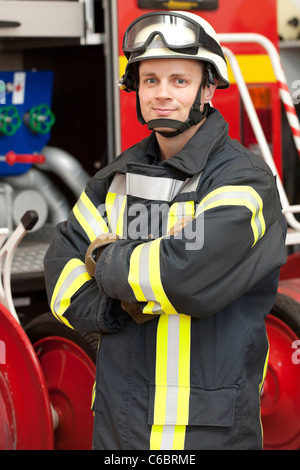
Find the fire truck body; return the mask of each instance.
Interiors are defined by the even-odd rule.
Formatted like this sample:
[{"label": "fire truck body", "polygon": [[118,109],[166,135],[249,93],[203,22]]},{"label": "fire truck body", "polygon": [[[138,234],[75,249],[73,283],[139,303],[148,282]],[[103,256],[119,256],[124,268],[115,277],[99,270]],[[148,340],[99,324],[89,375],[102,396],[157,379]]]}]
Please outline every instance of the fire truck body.
[{"label": "fire truck body", "polygon": [[[75,86],[71,90],[85,109],[95,99],[99,105],[88,117],[85,135],[68,130],[69,120],[80,121],[80,112],[70,106],[63,109],[56,105],[69,97],[62,92],[74,83],[74,73],[69,81],[58,69],[65,66],[60,59],[54,74],[54,93],[55,122],[52,136],[39,134],[41,141],[39,148],[21,149],[26,139],[21,136],[21,147],[3,147],[2,154],[10,150],[21,152],[37,151],[46,155],[45,167],[17,165],[10,168],[2,164],[1,182],[5,187],[2,198],[13,206],[12,195],[27,189],[28,176],[38,172],[38,190],[46,201],[44,222],[37,231],[25,235],[9,261],[12,266],[4,265],[4,271],[12,272],[12,293],[15,298],[14,306],[6,301],[1,288],[0,327],[0,425],[0,448],[41,448],[78,449],[91,447],[92,417],[90,406],[98,337],[84,337],[58,324],[40,309],[39,295],[44,296],[42,257],[49,240],[39,239],[46,228],[65,218],[88,178],[98,168],[93,159],[96,153],[99,166],[112,160],[122,151],[148,135],[148,129],[137,122],[135,94],[120,92],[115,83],[125,70],[126,60],[122,53],[122,39],[126,26],[137,16],[157,9],[190,10],[208,20],[218,32],[228,62],[231,87],[226,90],[217,90],[212,105],[219,109],[229,124],[229,134],[269,161],[277,177],[285,215],[290,222],[287,246],[288,261],[282,269],[277,301],[266,321],[270,347],[268,370],[261,398],[261,413],[264,432],[264,448],[269,449],[298,449],[300,445],[300,251],[300,223],[297,218],[299,199],[299,123],[296,112],[299,103],[294,64],[289,70],[288,78],[280,72],[279,56],[284,56],[284,63],[289,65],[290,49],[296,50],[298,34],[287,27],[297,17],[296,0],[291,0],[292,6],[283,13],[281,0],[211,0],[191,1],[149,0],[84,0],[80,2],[59,2],[62,10],[70,3],[78,24],[80,43],[76,50],[81,60],[90,70],[89,80],[85,83],[85,92],[91,91],[90,102],[81,99]],[[0,144],[11,142],[7,122],[7,108],[14,103],[1,101],[1,83],[6,83],[5,73],[0,71]],[[93,152],[83,151],[77,159],[64,149],[72,148],[67,138],[86,140]],[[16,305],[25,296],[35,283],[31,306],[38,311],[27,318]],[[29,409],[33,418],[30,424],[25,402],[19,391],[22,380],[28,390]],[[40,270],[37,274],[30,271],[30,256],[35,245]],[[30,59],[49,67],[44,52],[29,53]],[[63,59],[75,46],[63,42],[54,49],[58,57],[61,44]],[[7,214],[5,226],[11,231],[18,225],[11,214]],[[24,270],[24,248],[29,251],[29,269]],[[96,16],[100,21],[100,34],[91,28]],[[97,149],[99,135],[105,150],[105,159]],[[16,358],[23,372],[19,379],[12,357]],[[40,112],[41,120],[49,119],[49,108]],[[81,17],[85,18],[89,27],[84,35]],[[100,88],[94,78],[94,69],[102,80]],[[279,34],[285,39],[285,47],[279,47]],[[71,371],[76,368],[78,372],[76,386]],[[284,23],[279,33],[279,10]],[[84,62],[85,55],[94,59],[93,64]],[[61,85],[55,87],[55,75],[59,75]],[[23,120],[20,126],[26,134],[28,127]],[[14,187],[19,176],[23,188]],[[62,129],[60,136],[54,132],[57,125]],[[87,168],[88,156],[95,165]],[[18,2],[0,0],[0,5]],[[32,3],[23,1],[23,10]],[[0,261],[6,253],[2,246]],[[21,312],[22,326],[17,318]],[[52,103],[47,90],[47,102]],[[56,175],[49,179],[48,171]],[[16,110],[20,112],[17,96]],[[45,193],[48,186],[51,197]],[[106,98],[106,111],[102,105]],[[34,140],[38,133],[29,136]]]}]

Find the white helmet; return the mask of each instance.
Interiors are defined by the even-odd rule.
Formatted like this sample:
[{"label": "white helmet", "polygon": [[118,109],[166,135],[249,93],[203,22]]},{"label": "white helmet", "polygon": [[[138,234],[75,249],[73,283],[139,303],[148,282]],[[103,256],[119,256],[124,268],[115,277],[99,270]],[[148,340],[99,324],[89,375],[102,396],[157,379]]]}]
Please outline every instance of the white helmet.
[{"label": "white helmet", "polygon": [[227,88],[229,84],[227,65],[224,55],[215,31],[209,23],[198,15],[189,12],[169,11],[158,11],[143,15],[132,22],[128,27],[124,35],[123,42],[123,52],[128,60],[127,69],[133,63],[148,59],[161,58],[184,58],[198,60],[212,64],[219,79],[218,88]]},{"label": "white helmet", "polygon": [[[198,15],[189,12],[169,11],[158,11],[143,15],[132,22],[125,32],[123,40],[123,51],[128,61],[123,77],[119,80],[119,85],[127,91],[138,91],[138,68],[136,64],[141,61],[149,59],[168,59],[173,58],[198,60],[206,64],[206,73],[200,87],[194,104],[192,108],[193,113],[184,125],[178,121],[168,120],[163,127],[174,127],[177,131],[165,135],[171,137],[181,133],[192,125],[197,124],[205,117],[208,111],[208,106],[205,106],[205,113],[200,113],[200,96],[203,83],[208,86],[215,83],[214,78],[218,78],[218,88],[225,88],[229,87],[227,64],[215,31],[209,23]],[[138,117],[141,123],[146,124],[141,115],[137,94],[137,103]],[[158,127],[159,123],[155,121],[149,128]]]}]

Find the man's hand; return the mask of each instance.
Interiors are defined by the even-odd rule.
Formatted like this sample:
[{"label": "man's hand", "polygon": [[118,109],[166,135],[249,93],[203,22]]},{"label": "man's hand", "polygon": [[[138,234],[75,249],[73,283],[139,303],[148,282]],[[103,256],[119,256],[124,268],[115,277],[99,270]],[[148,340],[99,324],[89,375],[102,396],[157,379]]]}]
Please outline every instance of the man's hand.
[{"label": "man's hand", "polygon": [[139,304],[137,303],[121,302],[121,305],[124,310],[131,316],[136,323],[141,324],[157,317],[159,315],[147,314],[143,314]]},{"label": "man's hand", "polygon": [[98,236],[89,246],[85,258],[85,263],[88,274],[92,277],[96,276],[95,275],[96,264],[106,246],[118,240],[119,236],[111,233],[103,233]]}]

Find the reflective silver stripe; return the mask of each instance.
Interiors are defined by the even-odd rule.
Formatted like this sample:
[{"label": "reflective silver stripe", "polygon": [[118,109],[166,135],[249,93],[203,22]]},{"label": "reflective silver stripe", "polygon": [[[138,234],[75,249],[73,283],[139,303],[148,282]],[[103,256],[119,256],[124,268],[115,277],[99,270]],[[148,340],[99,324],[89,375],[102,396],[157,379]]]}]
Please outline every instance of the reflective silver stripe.
[{"label": "reflective silver stripe", "polygon": [[195,175],[191,178],[186,180],[186,181],[184,184],[184,185],[180,191],[180,194],[187,193],[189,193],[197,190],[198,185],[203,172],[199,172],[201,173]]},{"label": "reflective silver stripe", "polygon": [[116,174],[114,177],[112,182],[108,190],[110,192],[115,193],[126,194],[126,175],[124,174]]},{"label": "reflective silver stripe", "polygon": [[175,429],[175,425],[164,425],[163,427],[162,434],[161,445],[160,450],[170,450],[173,448],[173,444]]},{"label": "reflective silver stripe", "polygon": [[68,326],[72,328],[68,321],[63,315],[69,306],[74,295],[85,283],[91,280],[91,278],[86,271],[85,264],[80,260],[76,258],[71,258],[64,267],[57,281],[51,298],[50,305],[51,310],[55,317],[57,318]]},{"label": "reflective silver stripe", "polygon": [[[129,235],[129,238],[134,237],[129,232],[125,233],[126,229],[134,231],[135,237],[138,232],[133,222],[130,227],[127,227],[127,216],[126,195],[136,197],[147,200],[170,202],[181,193],[188,193],[197,189],[202,172],[189,178],[184,181],[167,178],[156,177],[127,173],[126,175],[120,174],[115,175],[107,193],[106,202],[106,208],[110,230],[120,236],[124,236]],[[156,238],[160,236],[159,226],[154,226],[155,221],[159,222],[159,216],[162,216],[162,222],[166,221],[162,228],[167,228],[167,207],[158,204],[151,207],[151,227],[148,227],[152,236]],[[130,214],[127,215],[135,216],[135,210],[140,214],[136,219],[137,223],[147,227],[149,222],[148,216],[148,212],[141,211],[137,203],[129,207]],[[184,203],[179,203],[178,208],[180,217],[180,207],[184,207]],[[148,236],[149,233],[140,233],[142,237]],[[145,224],[142,223],[142,217],[145,217]]]},{"label": "reflective silver stripe", "polygon": [[104,220],[97,208],[94,205],[85,192],[83,191],[79,199],[73,208],[73,212],[78,222],[88,237],[90,241],[94,241],[97,236],[102,233],[108,232],[108,229]]},{"label": "reflective silver stripe", "polygon": [[166,418],[165,423],[175,425],[177,420],[177,409],[178,387],[179,354],[179,337],[180,315],[169,315],[168,334],[167,345],[168,349],[167,372],[167,387],[166,410]]},{"label": "reflective silver stripe", "polygon": [[179,193],[185,182],[186,181],[177,180],[169,178],[156,177],[150,176],[127,173],[126,178],[126,190],[127,194],[133,196],[148,200],[164,201],[169,202],[173,200],[178,193]]},{"label": "reflective silver stripe", "polygon": [[80,198],[77,203],[77,206],[79,210],[83,216],[86,220],[90,227],[93,231],[95,235],[95,237],[99,235],[101,233],[103,233],[97,221],[92,215],[84,204]]},{"label": "reflective silver stripe", "polygon": [[86,269],[84,264],[76,267],[70,272],[69,272],[67,276],[61,285],[59,290],[56,296],[53,306],[55,312],[60,315],[64,313],[64,309],[61,308],[61,303],[64,298],[67,291],[75,280],[82,274],[86,274]]}]

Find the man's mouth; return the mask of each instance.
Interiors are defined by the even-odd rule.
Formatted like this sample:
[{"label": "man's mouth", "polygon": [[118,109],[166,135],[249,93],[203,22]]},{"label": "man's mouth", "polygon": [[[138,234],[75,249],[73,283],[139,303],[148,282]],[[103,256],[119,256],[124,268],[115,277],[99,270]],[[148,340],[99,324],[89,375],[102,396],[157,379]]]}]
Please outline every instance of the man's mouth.
[{"label": "man's mouth", "polygon": [[153,108],[155,112],[158,116],[166,116],[171,114],[175,112],[175,109],[167,108]]}]

